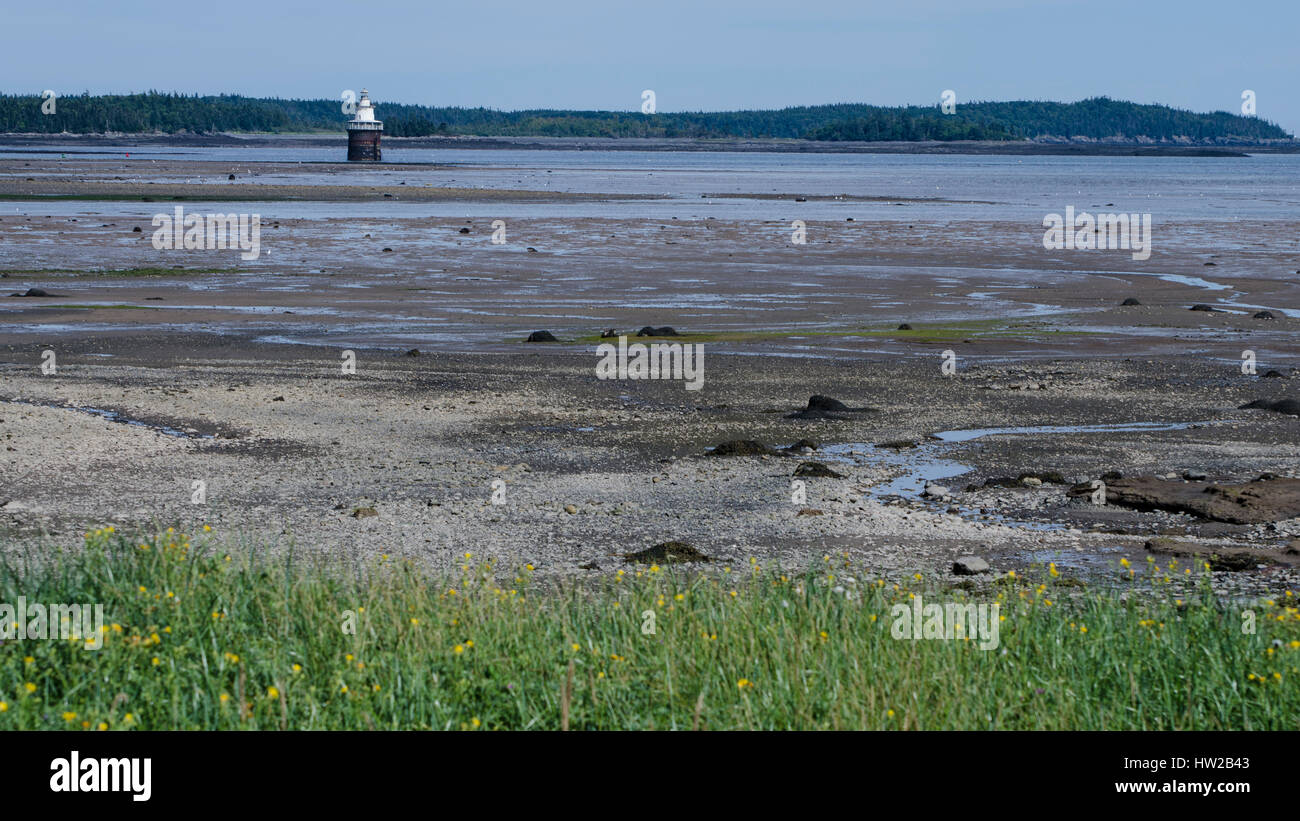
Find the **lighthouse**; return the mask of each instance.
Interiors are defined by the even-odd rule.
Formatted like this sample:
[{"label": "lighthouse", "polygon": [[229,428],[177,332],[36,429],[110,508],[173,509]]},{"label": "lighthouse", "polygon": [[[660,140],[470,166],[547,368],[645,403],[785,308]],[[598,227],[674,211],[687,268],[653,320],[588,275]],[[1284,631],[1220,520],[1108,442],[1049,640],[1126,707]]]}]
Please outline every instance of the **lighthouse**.
[{"label": "lighthouse", "polygon": [[348,134],[348,161],[357,161],[376,162],[381,160],[380,140],[383,128],[383,122],[375,119],[374,108],[368,96],[368,91],[363,88],[356,110],[354,118],[346,123]]}]

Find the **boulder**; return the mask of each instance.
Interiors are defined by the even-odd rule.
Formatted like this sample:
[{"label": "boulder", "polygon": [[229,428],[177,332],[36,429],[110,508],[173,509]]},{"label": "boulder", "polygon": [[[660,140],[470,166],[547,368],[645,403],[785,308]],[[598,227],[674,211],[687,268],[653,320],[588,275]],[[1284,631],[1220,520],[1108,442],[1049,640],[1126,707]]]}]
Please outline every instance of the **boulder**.
[{"label": "boulder", "polygon": [[822,463],[814,462],[802,462],[795,470],[793,475],[797,477],[820,478],[844,478],[843,474],[837,472]]},{"label": "boulder", "polygon": [[1142,304],[1137,298],[1129,297],[1121,302],[1121,306],[1139,306]]},{"label": "boulder", "polygon": [[716,446],[707,454],[713,456],[745,456],[768,455],[773,453],[772,449],[760,442],[752,440],[728,440]]},{"label": "boulder", "polygon": [[956,575],[974,575],[991,572],[990,566],[984,559],[974,556],[964,556],[956,559],[953,564],[952,571]]},{"label": "boulder", "polygon": [[712,558],[702,553],[689,544],[681,541],[667,541],[642,550],[624,555],[625,563],[660,564],[700,562],[711,562]]},{"label": "boulder", "polygon": [[526,341],[531,343],[550,342],[558,342],[557,338],[549,331],[542,330],[540,331],[535,331],[530,334]]},{"label": "boulder", "polygon": [[668,326],[655,327],[650,326],[645,326],[638,331],[636,337],[673,337],[681,335],[672,327]]}]

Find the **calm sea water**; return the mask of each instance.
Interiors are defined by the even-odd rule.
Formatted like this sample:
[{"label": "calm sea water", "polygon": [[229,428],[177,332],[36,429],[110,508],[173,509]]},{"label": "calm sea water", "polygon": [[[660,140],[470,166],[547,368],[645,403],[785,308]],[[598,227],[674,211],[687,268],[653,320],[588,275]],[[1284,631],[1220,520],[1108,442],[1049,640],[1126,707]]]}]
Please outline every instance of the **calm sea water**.
[{"label": "calm sea water", "polygon": [[[1036,219],[1072,204],[1078,209],[1151,213],[1154,220],[1292,220],[1300,218],[1300,155],[1260,155],[1243,158],[938,156],[885,154],[784,154],[770,153],[424,149],[385,147],[385,161],[412,164],[406,169],[320,165],[340,160],[341,148],[251,147],[170,147],[72,148],[50,145],[0,149],[0,158],[22,161],[12,175],[60,174],[59,164],[75,160],[102,160],[115,176],[146,180],[154,178],[149,166],[162,159],[218,162],[213,174],[192,181],[224,182],[227,173],[236,173],[241,183],[393,185],[543,190],[560,192],[659,195],[668,200],[529,204],[419,203],[390,200],[372,203],[267,203],[260,212],[268,217],[359,216],[549,216],[641,218],[789,219],[804,216],[815,219],[965,220]],[[6,203],[3,211],[27,213],[134,213],[140,207],[127,203],[68,203]],[[755,197],[775,194],[898,198],[892,202],[762,200]],[[293,174],[260,173],[260,162],[303,163]],[[711,197],[718,194],[752,196],[739,199]]]}]

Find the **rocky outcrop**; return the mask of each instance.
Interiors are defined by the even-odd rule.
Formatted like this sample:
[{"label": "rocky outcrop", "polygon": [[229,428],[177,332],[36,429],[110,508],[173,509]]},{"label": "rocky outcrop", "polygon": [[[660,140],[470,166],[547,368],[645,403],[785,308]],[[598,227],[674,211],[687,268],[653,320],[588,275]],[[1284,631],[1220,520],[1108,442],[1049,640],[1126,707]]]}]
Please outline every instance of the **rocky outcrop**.
[{"label": "rocky outcrop", "polygon": [[[1300,479],[1274,477],[1270,475],[1249,482],[1234,484],[1223,484],[1201,481],[1178,482],[1147,476],[1116,480],[1106,484],[1106,503],[1139,510],[1157,510],[1195,515],[1201,518],[1236,524],[1251,524],[1277,521],[1300,516]],[[1070,490],[1072,494],[1091,492],[1090,488],[1085,491]]]}]

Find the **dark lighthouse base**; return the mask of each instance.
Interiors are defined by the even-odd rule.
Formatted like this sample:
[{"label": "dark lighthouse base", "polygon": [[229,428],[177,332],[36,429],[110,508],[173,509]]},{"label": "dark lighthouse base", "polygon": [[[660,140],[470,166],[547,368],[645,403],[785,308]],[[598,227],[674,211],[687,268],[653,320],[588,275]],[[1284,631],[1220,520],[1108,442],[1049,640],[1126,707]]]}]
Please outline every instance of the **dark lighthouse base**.
[{"label": "dark lighthouse base", "polygon": [[377,162],[381,160],[380,137],[382,132],[377,130],[349,130],[348,151],[347,157],[348,161],[358,161]]}]

